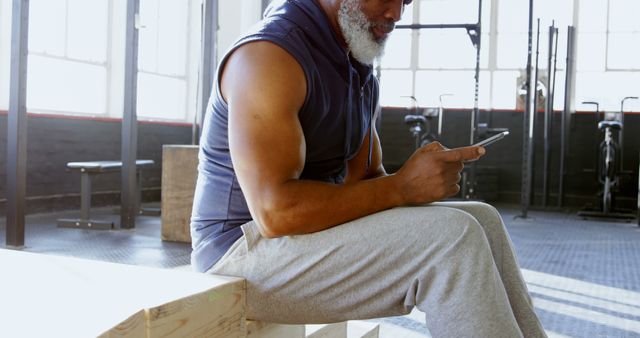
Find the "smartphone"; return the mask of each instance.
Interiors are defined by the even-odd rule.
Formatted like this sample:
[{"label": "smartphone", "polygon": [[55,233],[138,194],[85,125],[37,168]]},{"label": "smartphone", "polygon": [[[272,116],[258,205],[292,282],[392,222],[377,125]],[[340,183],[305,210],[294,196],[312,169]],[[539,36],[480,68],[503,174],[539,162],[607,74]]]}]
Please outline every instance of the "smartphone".
[{"label": "smartphone", "polygon": [[485,147],[499,140],[500,140],[506,136],[509,135],[509,131],[504,131],[481,141],[473,145],[474,146],[480,146]]}]

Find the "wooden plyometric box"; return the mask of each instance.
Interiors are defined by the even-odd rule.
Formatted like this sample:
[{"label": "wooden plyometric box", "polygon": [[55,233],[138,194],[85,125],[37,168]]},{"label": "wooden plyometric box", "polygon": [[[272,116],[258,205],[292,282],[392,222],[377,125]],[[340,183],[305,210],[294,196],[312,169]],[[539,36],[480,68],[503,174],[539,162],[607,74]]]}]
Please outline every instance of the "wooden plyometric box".
[{"label": "wooden plyometric box", "polygon": [[247,338],[305,338],[305,325],[291,325],[270,323],[248,320],[246,324],[247,330]]},{"label": "wooden plyometric box", "polygon": [[244,279],[201,274],[187,271],[167,270],[52,256],[0,249],[0,265],[3,277],[0,292],[0,337],[148,337],[196,337],[233,338],[246,336],[246,320],[245,316],[246,288]]},{"label": "wooden plyometric box", "polygon": [[191,242],[190,231],[190,220],[197,177],[198,155],[198,146],[194,145],[163,145],[162,172],[162,199],[161,203],[162,217],[162,240],[184,242]]},{"label": "wooden plyometric box", "polygon": [[101,338],[133,338],[146,337],[145,322],[145,310],[141,310],[136,313],[120,323],[115,326],[108,331],[99,336]]}]

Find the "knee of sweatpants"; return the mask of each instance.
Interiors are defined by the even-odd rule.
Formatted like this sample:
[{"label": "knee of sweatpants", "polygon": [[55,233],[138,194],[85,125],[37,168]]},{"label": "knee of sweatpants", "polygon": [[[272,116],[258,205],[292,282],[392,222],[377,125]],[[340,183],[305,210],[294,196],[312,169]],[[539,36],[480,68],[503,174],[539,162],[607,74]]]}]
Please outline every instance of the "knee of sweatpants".
[{"label": "knee of sweatpants", "polygon": [[464,208],[463,206],[462,209],[470,213],[474,217],[475,217],[485,230],[491,232],[496,231],[494,230],[504,231],[504,227],[502,218],[499,213],[497,209],[493,206],[489,204],[481,202],[465,202]]},{"label": "knee of sweatpants", "polygon": [[499,213],[495,207],[489,204],[483,202],[473,201],[464,202],[465,206],[464,209],[470,210],[468,211],[475,216],[480,216],[496,218],[500,218]]},{"label": "knee of sweatpants", "polygon": [[466,211],[454,208],[450,208],[444,207],[438,212],[438,216],[444,224],[440,227],[441,233],[438,237],[447,247],[460,245],[464,245],[464,250],[468,250],[474,247],[483,246],[487,239],[484,231],[481,225],[475,217]]}]

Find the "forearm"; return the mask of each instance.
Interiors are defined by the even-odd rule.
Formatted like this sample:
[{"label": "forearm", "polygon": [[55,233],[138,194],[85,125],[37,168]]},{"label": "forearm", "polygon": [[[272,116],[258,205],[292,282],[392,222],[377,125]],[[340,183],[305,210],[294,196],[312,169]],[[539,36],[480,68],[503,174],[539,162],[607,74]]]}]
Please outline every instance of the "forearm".
[{"label": "forearm", "polygon": [[264,235],[268,237],[275,237],[316,232],[371,214],[403,204],[403,198],[399,191],[396,177],[392,175],[341,185],[307,180],[291,180],[274,188],[272,192],[260,199],[259,205],[254,206],[254,215]]}]

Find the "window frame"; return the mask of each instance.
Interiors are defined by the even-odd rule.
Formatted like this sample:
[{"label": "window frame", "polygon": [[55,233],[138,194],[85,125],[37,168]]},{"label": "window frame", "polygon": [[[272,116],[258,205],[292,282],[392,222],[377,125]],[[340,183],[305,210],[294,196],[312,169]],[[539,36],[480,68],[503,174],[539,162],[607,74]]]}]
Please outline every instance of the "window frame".
[{"label": "window frame", "polygon": [[[148,120],[181,121],[189,122],[195,114],[195,109],[191,111],[193,105],[189,103],[196,100],[193,91],[198,89],[190,83],[197,80],[197,73],[195,78],[193,77],[191,64],[194,62],[199,62],[200,46],[194,51],[193,44],[194,27],[190,22],[195,21],[193,17],[194,11],[193,12],[194,3],[199,3],[199,1],[188,0],[186,3],[185,34],[184,40],[186,51],[184,57],[185,63],[181,69],[182,74],[173,74],[161,71],[160,58],[160,47],[161,31],[160,27],[162,20],[160,7],[162,4],[158,2],[157,14],[155,18],[155,23],[158,28],[155,33],[154,40],[155,38],[155,71],[142,67],[140,57],[138,61],[138,80],[140,83],[140,75],[144,76],[159,77],[178,81],[185,89],[183,107],[183,113],[179,116],[175,112],[173,117],[159,116],[160,114],[153,116],[154,112],[145,112],[141,111],[140,100],[140,89],[138,92],[138,118]],[[143,13],[141,13],[141,21],[142,29],[144,29],[145,21]],[[193,55],[197,55],[198,60],[194,60]],[[142,46],[139,44],[139,52]]]},{"label": "window frame", "polygon": [[[28,57],[33,56],[53,60],[92,66],[101,68],[106,73],[105,93],[104,91],[105,103],[98,113],[73,110],[58,110],[53,108],[39,107],[29,107],[28,111],[35,114],[70,115],[88,116],[105,117],[109,116],[110,86],[111,79],[110,62],[110,54],[109,50],[113,36],[112,21],[112,0],[105,0],[107,5],[106,22],[106,41],[104,61],[96,61],[69,56],[69,45],[68,41],[70,37],[69,28],[69,0],[60,0],[64,5],[64,14],[65,12],[64,23],[65,27],[64,34],[64,44],[62,48],[62,55],[58,55],[54,53],[48,53],[44,51],[38,51],[28,50]],[[29,25],[34,24],[31,19]],[[29,6],[33,6],[32,2]]]},{"label": "window frame", "polygon": [[[103,103],[93,111],[89,112],[81,108],[61,109],[53,107],[49,108],[46,103],[39,107],[28,106],[29,113],[48,115],[63,115],[76,116],[84,118],[107,118],[122,119],[124,100],[124,65],[125,23],[126,1],[106,0],[106,40],[104,61],[97,61],[86,58],[70,56],[68,40],[73,37],[66,28],[62,40],[62,55],[52,53],[36,48],[29,51],[28,56],[41,57],[50,60],[58,60],[72,63],[71,67],[75,64],[87,65],[99,67],[107,75],[100,82],[102,87],[99,95],[105,98]],[[150,72],[139,69],[137,73],[169,77],[179,80],[184,88],[184,97],[179,100],[184,102],[183,109],[170,115],[149,113],[137,116],[140,121],[159,121],[192,123],[197,109],[197,99],[199,87],[197,82],[199,69],[201,43],[200,38],[201,2],[197,0],[189,0],[185,2],[186,10],[186,17],[184,21],[184,42],[185,54],[182,75],[177,76],[158,72]],[[11,10],[7,10],[7,25],[0,26],[2,33],[0,37],[0,44],[10,51]],[[0,57],[0,74],[7,72],[7,81],[0,83],[0,88],[9,87],[10,53],[2,53]],[[70,0],[63,0],[59,2],[65,6],[60,12],[68,13],[72,4]],[[8,98],[3,94],[0,103],[0,110],[8,110]],[[5,8],[11,8],[11,0],[0,0],[0,4]],[[69,26],[69,17],[65,14],[64,27]]]},{"label": "window frame", "polygon": [[[448,72],[475,71],[475,66],[471,67],[420,67],[420,51],[421,39],[420,34],[421,30],[417,29],[411,29],[411,58],[409,68],[393,67],[384,67],[378,62],[375,66],[384,78],[384,71],[412,71],[411,92],[406,97],[416,97],[417,89],[417,73],[422,72],[437,71]],[[483,0],[483,8],[486,8],[488,2],[490,10],[489,13],[483,13],[483,20],[482,25],[483,31],[481,35],[487,38],[482,40],[485,44],[481,48],[481,55],[488,55],[488,59],[486,63],[481,60],[480,69],[480,74],[488,72],[491,73],[493,55],[496,54],[495,48],[496,44],[492,32],[494,32],[494,9],[497,5],[497,0]],[[422,1],[418,0],[412,3],[413,8],[411,21],[412,25],[420,22]],[[489,90],[488,95],[489,107],[491,104],[491,90]],[[490,76],[489,85],[493,88],[493,76]],[[413,103],[409,102],[403,107],[410,108]],[[472,47],[474,51],[473,58],[475,61],[475,48]],[[484,48],[488,48],[488,53],[484,52]],[[472,25],[475,22],[465,22]],[[472,43],[468,40],[463,43]],[[480,108],[484,108],[480,102]],[[458,29],[464,31],[463,27]],[[489,31],[488,35],[485,31]],[[484,46],[488,43],[488,47]],[[421,105],[424,104],[417,102]]]},{"label": "window frame", "polygon": [[[525,75],[527,65],[520,67],[508,67],[500,66],[499,42],[501,33],[499,29],[501,17],[499,11],[501,1],[513,1],[511,0],[483,0],[490,1],[490,13],[483,13],[483,35],[488,26],[488,44],[483,44],[482,48],[488,48],[488,61],[481,63],[480,72],[487,72],[491,75],[488,81],[490,87],[480,90],[489,94],[488,106],[483,105],[481,100],[480,109],[505,109],[502,104],[508,100],[494,99],[494,91],[496,78],[502,78],[494,76],[500,72],[518,72]],[[640,72],[640,62],[630,68],[614,67],[610,65],[611,44],[612,36],[620,33],[611,31],[609,23],[611,14],[612,0],[600,0],[606,3],[607,12],[606,17],[606,32],[601,32],[605,35],[604,68],[597,71],[613,76],[619,72],[627,73],[632,77]],[[384,71],[412,71],[412,92],[406,96],[416,96],[416,73],[422,71],[432,71],[441,69],[419,67],[419,56],[420,35],[419,30],[412,30],[411,47],[411,62],[409,68],[399,68],[385,67],[379,64],[376,65],[384,80]],[[560,51],[566,44],[566,27],[560,27],[559,51],[556,65],[557,69],[555,109],[562,109],[563,99],[558,99],[558,95],[563,92],[565,68],[565,59]],[[573,18],[567,18],[577,30],[577,39],[580,44],[580,0],[572,0],[572,11],[568,13]],[[421,1],[414,1],[412,23],[418,23],[420,18],[420,7]],[[541,52],[546,49],[548,31],[541,28]],[[540,69],[546,69],[547,59],[540,54]],[[619,104],[611,103],[603,107],[612,110],[619,108]],[[453,68],[447,67],[445,71],[476,70],[464,68]],[[592,70],[582,70],[578,68],[576,72],[576,76]],[[517,106],[515,95],[511,109],[515,110]],[[583,98],[574,97],[575,107]],[[535,52],[536,34],[534,30],[534,53],[533,57],[535,63]],[[627,33],[640,34],[640,28]],[[454,108],[469,109],[473,107],[463,106]],[[523,51],[522,58],[526,61],[526,51]],[[403,107],[411,108],[410,102]],[[482,51],[482,57],[486,57],[486,53]],[[548,25],[541,25],[543,28]],[[488,16],[489,23],[486,22]],[[384,97],[383,92],[380,97]],[[519,32],[510,32],[514,34]]]}]

